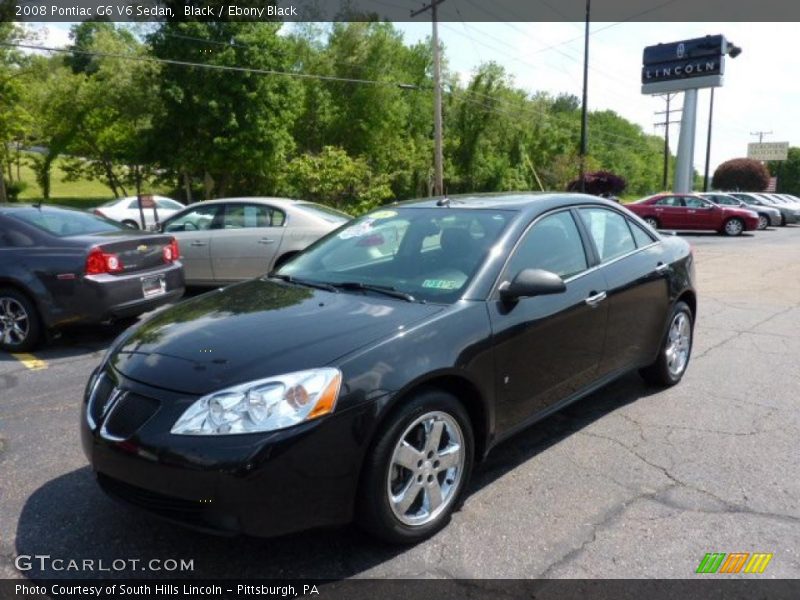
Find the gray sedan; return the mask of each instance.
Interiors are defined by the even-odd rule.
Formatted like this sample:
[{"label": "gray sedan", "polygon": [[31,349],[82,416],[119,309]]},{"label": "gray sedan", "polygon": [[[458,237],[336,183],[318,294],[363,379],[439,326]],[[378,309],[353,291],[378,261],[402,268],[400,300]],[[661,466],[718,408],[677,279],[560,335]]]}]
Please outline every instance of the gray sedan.
[{"label": "gray sedan", "polygon": [[187,285],[220,285],[256,277],[272,270],[321,237],[350,220],[350,216],[332,208],[310,202],[279,198],[250,197],[222,199],[195,203],[162,223],[162,231],[175,236],[179,243]]},{"label": "gray sedan", "polygon": [[750,204],[739,198],[733,196],[733,195],[720,192],[710,192],[697,194],[719,205],[739,207],[746,208],[758,214],[759,220],[758,229],[761,230],[765,229],[769,226],[776,226],[781,225],[782,220],[781,213],[777,208],[764,204]]},{"label": "gray sedan", "polygon": [[739,199],[752,206],[769,206],[778,209],[781,214],[781,225],[797,223],[800,219],[800,210],[798,210],[792,205],[777,201],[758,193],[744,192],[727,192],[727,194]]}]

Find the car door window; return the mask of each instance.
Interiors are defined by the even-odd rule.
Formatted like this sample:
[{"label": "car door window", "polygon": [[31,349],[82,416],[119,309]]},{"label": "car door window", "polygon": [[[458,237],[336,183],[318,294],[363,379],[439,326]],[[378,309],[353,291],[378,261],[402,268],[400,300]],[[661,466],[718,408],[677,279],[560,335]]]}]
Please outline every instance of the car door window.
[{"label": "car door window", "polygon": [[671,196],[667,196],[659,199],[655,203],[655,205],[662,206],[679,207],[683,206],[682,200],[678,197]]},{"label": "car door window", "polygon": [[581,216],[593,240],[601,262],[606,262],[637,249],[632,234],[627,224],[627,219],[622,215],[610,210],[598,208],[585,208],[580,210]]},{"label": "car door window", "polygon": [[514,278],[522,269],[541,269],[553,272],[566,279],[587,269],[588,264],[582,240],[574,219],[568,210],[544,217],[536,223],[526,234],[518,246],[507,267],[507,278]]},{"label": "car door window", "polygon": [[656,240],[643,228],[631,220],[628,220],[628,224],[632,233],[637,248],[641,248],[651,244]]},{"label": "car door window", "polygon": [[693,197],[686,197],[684,199],[685,207],[699,209],[705,208],[709,208],[710,206],[708,202],[702,199]]},{"label": "car door window", "polygon": [[210,206],[200,206],[181,215],[174,219],[167,222],[164,229],[165,232],[189,231],[202,231],[215,228],[216,219],[219,209],[219,205],[212,205]]},{"label": "car door window", "polygon": [[283,213],[267,205],[247,204],[232,204],[226,206],[223,224],[223,229],[263,228],[283,225],[285,218]]}]

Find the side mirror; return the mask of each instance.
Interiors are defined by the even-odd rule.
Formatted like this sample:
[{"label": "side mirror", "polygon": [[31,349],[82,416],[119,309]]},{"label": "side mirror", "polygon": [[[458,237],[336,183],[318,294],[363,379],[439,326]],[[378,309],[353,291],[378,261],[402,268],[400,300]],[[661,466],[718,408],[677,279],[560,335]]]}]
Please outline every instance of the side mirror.
[{"label": "side mirror", "polygon": [[540,269],[522,269],[511,282],[504,282],[499,288],[501,299],[505,302],[515,302],[521,298],[562,293],[566,290],[566,286],[562,278],[555,273]]}]

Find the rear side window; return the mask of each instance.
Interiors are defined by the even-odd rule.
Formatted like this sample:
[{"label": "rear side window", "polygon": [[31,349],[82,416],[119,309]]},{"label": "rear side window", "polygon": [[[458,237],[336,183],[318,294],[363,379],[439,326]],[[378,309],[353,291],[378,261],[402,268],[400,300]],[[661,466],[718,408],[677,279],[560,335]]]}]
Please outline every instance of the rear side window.
[{"label": "rear side window", "polygon": [[563,211],[543,218],[527,232],[510,261],[507,271],[507,278],[513,278],[523,269],[541,269],[553,272],[566,279],[587,269],[587,260],[581,237],[570,211]]},{"label": "rear side window", "polygon": [[585,208],[580,210],[580,214],[593,240],[601,261],[606,262],[636,249],[636,244],[627,223],[627,219],[623,216],[610,210],[599,208]]},{"label": "rear side window", "polygon": [[639,225],[632,221],[628,220],[628,224],[633,236],[637,247],[640,248],[651,244],[655,241],[651,235]]},{"label": "rear side window", "polygon": [[268,205],[254,204],[231,204],[226,205],[224,219],[224,229],[260,228],[265,227],[281,226],[285,220],[284,213]]}]

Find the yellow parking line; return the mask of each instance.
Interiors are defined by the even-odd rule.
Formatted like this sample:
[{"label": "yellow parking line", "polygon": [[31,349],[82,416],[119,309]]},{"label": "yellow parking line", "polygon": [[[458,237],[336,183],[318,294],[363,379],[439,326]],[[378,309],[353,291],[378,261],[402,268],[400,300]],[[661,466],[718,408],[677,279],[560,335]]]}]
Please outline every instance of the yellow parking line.
[{"label": "yellow parking line", "polygon": [[33,355],[28,353],[15,353],[11,355],[22,363],[27,368],[34,371],[47,369],[48,365],[46,361],[37,358]]}]

